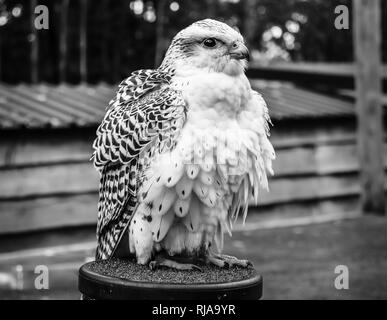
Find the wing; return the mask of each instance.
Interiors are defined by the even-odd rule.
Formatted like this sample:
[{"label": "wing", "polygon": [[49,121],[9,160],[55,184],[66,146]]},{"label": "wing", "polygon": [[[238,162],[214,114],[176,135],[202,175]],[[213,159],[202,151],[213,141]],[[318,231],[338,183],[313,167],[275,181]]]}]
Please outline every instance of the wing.
[{"label": "wing", "polygon": [[96,255],[97,259],[105,259],[112,256],[137,206],[137,191],[142,179],[142,174],[156,153],[161,153],[173,149],[186,118],[186,104],[179,91],[173,90],[170,86],[171,74],[155,70],[141,70],[134,73],[127,79],[121,83],[115,98],[111,102],[103,121],[97,131],[97,137],[93,143],[94,151],[93,158],[95,166],[101,173],[99,197],[97,231],[98,245]]}]

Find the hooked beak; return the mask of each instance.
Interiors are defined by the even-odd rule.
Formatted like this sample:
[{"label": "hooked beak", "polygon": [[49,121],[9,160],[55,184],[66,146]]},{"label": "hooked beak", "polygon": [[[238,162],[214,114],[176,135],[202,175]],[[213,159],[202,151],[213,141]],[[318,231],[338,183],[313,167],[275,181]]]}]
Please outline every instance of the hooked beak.
[{"label": "hooked beak", "polygon": [[244,59],[248,61],[250,57],[248,48],[247,48],[245,44],[239,41],[233,44],[229,52],[231,58],[234,59],[240,60]]}]

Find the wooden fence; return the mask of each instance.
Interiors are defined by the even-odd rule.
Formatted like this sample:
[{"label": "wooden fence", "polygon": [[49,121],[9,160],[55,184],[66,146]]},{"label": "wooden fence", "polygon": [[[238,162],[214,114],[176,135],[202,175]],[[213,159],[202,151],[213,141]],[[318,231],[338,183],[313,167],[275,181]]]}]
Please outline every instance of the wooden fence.
[{"label": "wooden fence", "polygon": [[[98,175],[89,160],[91,155],[91,145],[96,127],[79,129],[11,131],[0,139],[0,233],[10,233],[41,230],[43,229],[91,225],[96,223]],[[277,151],[277,159],[274,164],[275,176],[270,179],[270,193],[262,192],[258,208],[254,211],[285,215],[302,214],[308,215],[330,213],[352,212],[357,210],[360,187],[358,176],[359,169],[355,133],[355,119],[351,117],[307,120],[290,120],[274,122],[271,138]],[[386,168],[387,166],[387,143],[383,150]]]}]

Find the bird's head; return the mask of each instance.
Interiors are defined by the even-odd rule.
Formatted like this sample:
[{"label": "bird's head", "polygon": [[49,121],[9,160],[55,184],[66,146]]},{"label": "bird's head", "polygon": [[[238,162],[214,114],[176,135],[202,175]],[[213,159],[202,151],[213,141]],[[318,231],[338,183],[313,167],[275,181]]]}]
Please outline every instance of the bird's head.
[{"label": "bird's head", "polygon": [[237,75],[244,72],[249,56],[249,52],[240,33],[226,24],[212,19],[204,19],[196,22],[181,31],[174,37],[161,66],[162,69],[171,66],[176,70],[187,69],[201,69],[211,72],[222,72],[231,75]]}]

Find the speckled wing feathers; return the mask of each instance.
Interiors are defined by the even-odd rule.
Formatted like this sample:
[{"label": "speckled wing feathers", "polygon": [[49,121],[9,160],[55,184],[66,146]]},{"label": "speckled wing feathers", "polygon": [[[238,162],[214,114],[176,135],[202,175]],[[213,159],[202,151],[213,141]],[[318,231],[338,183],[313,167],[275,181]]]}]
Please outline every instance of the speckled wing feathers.
[{"label": "speckled wing feathers", "polygon": [[129,78],[121,82],[115,98],[111,101],[103,121],[97,130],[97,137],[93,143],[94,151],[93,158],[94,164],[101,173],[97,228],[98,246],[96,256],[99,259],[109,258],[114,251],[137,205],[137,190],[142,180],[142,174],[156,152],[161,153],[174,147],[181,128],[185,121],[186,107],[180,93],[170,88],[169,84],[173,74],[156,70],[140,70],[131,74]]}]

